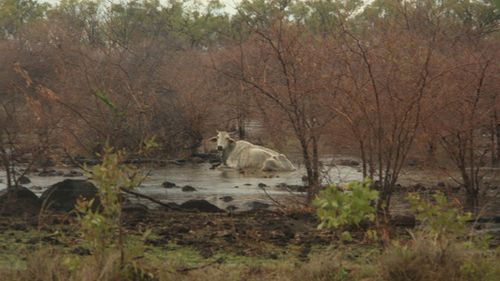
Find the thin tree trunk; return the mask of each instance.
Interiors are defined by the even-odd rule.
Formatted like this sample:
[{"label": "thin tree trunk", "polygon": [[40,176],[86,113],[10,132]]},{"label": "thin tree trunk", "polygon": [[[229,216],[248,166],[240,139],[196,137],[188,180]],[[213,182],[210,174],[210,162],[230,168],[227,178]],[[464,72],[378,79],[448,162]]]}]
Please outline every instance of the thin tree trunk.
[{"label": "thin tree trunk", "polygon": [[498,120],[498,116],[499,115],[495,114],[495,120],[496,124],[495,128],[496,134],[496,164],[498,165],[500,162],[500,120]]},{"label": "thin tree trunk", "polygon": [[124,240],[123,221],[123,216],[121,208],[122,208],[122,201],[119,197],[119,209],[120,207],[119,214],[119,226],[118,224],[119,230],[119,234],[118,241],[120,253],[120,268],[122,271],[125,267],[125,259]]},{"label": "thin tree trunk", "polygon": [[243,98],[245,89],[242,81],[240,81],[240,89],[238,97],[238,103],[237,107],[238,113],[238,121],[237,119],[238,125],[238,133],[239,139],[243,140],[246,136],[245,127],[245,122],[246,116],[244,106]]},{"label": "thin tree trunk", "polygon": [[491,160],[491,165],[494,166],[495,166],[497,160],[496,155],[496,129],[495,116],[493,116],[491,121],[490,132],[490,142]]},{"label": "thin tree trunk", "polygon": [[13,184],[12,176],[9,162],[6,155],[3,156],[4,160],[3,162],[6,173],[6,181],[7,189],[8,189],[12,188]]},{"label": "thin tree trunk", "polygon": [[10,169],[8,165],[6,167],[7,186],[7,190],[8,189],[12,188],[12,181]]},{"label": "thin tree trunk", "polygon": [[239,114],[238,119],[238,136],[240,140],[242,140],[246,138],[246,133],[244,123],[244,119],[241,114],[240,116]]},{"label": "thin tree trunk", "polygon": [[381,185],[380,188],[379,200],[377,204],[377,211],[380,217],[384,219],[385,220],[387,220],[387,216],[389,215],[389,209],[391,197],[391,193],[385,185]]},{"label": "thin tree trunk", "polygon": [[372,180],[374,180],[375,176],[375,167],[373,157],[373,148],[371,140],[369,140],[369,159],[368,157],[369,165],[369,178]]},{"label": "thin tree trunk", "polygon": [[319,179],[320,177],[320,173],[318,149],[317,137],[313,135],[312,140],[312,152],[313,156],[312,157],[312,161],[313,173],[315,190],[313,190],[314,194],[312,195],[314,195],[318,192],[320,185]]},{"label": "thin tree trunk", "polygon": [[361,139],[359,142],[361,155],[362,165],[362,169],[363,179],[366,179],[368,174],[367,171],[367,163],[366,154],[364,146],[364,143]]},{"label": "thin tree trunk", "polygon": [[309,152],[309,148],[307,143],[305,139],[301,138],[303,139],[300,140],[302,149],[304,163],[305,165],[307,175],[308,191],[307,198],[310,203],[313,199],[316,188],[316,182],[314,178],[315,175],[313,171],[313,165],[310,153]]},{"label": "thin tree trunk", "polygon": [[470,211],[473,215],[474,216],[476,216],[478,213],[479,201],[479,195],[476,189],[469,189],[467,190],[466,191],[466,199],[465,206],[466,210]]}]

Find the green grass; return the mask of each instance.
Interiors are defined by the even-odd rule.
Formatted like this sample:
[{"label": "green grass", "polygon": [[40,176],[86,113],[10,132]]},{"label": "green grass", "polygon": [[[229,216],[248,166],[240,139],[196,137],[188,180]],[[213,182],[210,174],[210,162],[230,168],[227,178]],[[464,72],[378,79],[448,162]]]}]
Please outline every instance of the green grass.
[{"label": "green grass", "polygon": [[[115,249],[106,254],[105,265],[97,266],[92,255],[79,255],[74,253],[75,248],[86,248],[83,240],[63,232],[36,231],[28,229],[24,231],[16,230],[8,230],[0,233],[0,280],[24,281],[31,280],[48,281],[61,280],[67,281],[124,280],[192,281],[199,280],[237,281],[241,280],[250,281],[272,280],[281,281],[339,281],[343,280],[384,281],[406,280],[404,276],[412,272],[427,271],[419,281],[431,276],[436,281],[452,280],[459,281],[487,281],[500,280],[500,271],[495,268],[500,262],[500,251],[486,251],[468,248],[458,242],[450,241],[450,247],[441,251],[435,247],[432,240],[424,236],[414,241],[407,239],[384,249],[378,243],[368,244],[356,242],[334,244],[330,246],[318,245],[311,245],[307,258],[300,254],[304,246],[292,245],[281,247],[262,244],[246,245],[251,252],[261,245],[261,252],[274,254],[239,254],[222,248],[206,259],[194,246],[179,245],[173,242],[155,246],[144,243],[145,238],[156,240],[162,238],[153,233],[142,235],[138,233],[127,235],[125,244],[126,262],[128,270],[124,271],[117,266],[119,254]],[[61,243],[51,244],[48,237],[57,238]],[[445,256],[444,261],[437,257]]]},{"label": "green grass", "polygon": [[27,241],[35,236],[34,232],[30,231],[21,231],[10,230],[3,232],[0,236],[0,267],[6,267],[18,269],[24,268],[26,265],[26,257],[30,251],[32,251],[36,249],[35,245],[26,244]]},{"label": "green grass", "polygon": [[[164,264],[181,265],[185,267],[195,267],[222,259],[226,266],[242,266],[247,267],[270,266],[280,264],[284,259],[294,261],[299,249],[296,245],[281,249],[275,247],[273,250],[274,255],[253,256],[245,255],[239,255],[222,251],[216,252],[209,258],[205,258],[194,248],[189,246],[179,245],[172,243],[158,246],[146,245],[143,242],[143,237],[139,235],[128,235],[126,241],[126,248],[132,259],[144,260],[149,264],[153,266],[159,266]],[[22,231],[10,230],[0,234],[0,268],[22,269],[26,268],[26,260],[30,253],[49,247],[62,254],[74,258],[80,258],[78,254],[72,252],[77,248],[84,249],[88,248],[84,242],[74,237],[70,237],[63,234],[32,230]],[[39,240],[44,237],[52,237],[61,241],[62,244],[51,245],[47,242]],[[151,234],[147,238],[158,238]]]}]

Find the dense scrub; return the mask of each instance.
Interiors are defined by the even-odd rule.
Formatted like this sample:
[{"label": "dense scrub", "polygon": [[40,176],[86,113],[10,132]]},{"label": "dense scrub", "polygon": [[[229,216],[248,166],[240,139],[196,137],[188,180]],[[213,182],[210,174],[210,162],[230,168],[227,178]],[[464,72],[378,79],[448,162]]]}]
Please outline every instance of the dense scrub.
[{"label": "dense scrub", "polygon": [[476,211],[484,187],[485,165],[495,165],[500,157],[499,85],[498,8],[495,1],[374,1],[366,6],[360,1],[243,1],[231,12],[216,0],[203,5],[187,2],[134,1],[113,4],[90,1],[63,1],[53,6],[25,0],[2,0],[0,6],[0,80],[1,159],[11,185],[16,179],[9,168],[19,162],[32,162],[37,165],[49,165],[68,157],[94,157],[106,144],[132,151],[147,139],[156,136],[160,158],[187,156],[198,150],[211,150],[204,140],[217,130],[237,130],[240,138],[248,137],[245,125],[248,121],[260,121],[265,133],[255,139],[275,148],[300,155],[305,168],[310,198],[318,191],[323,167],[320,158],[324,153],[347,154],[360,158],[363,175],[377,181],[380,191],[379,209],[387,211],[401,172],[410,163],[442,169],[445,174],[452,168],[468,194],[467,207]]},{"label": "dense scrub", "polygon": [[[481,196],[495,186],[500,158],[500,40],[499,33],[500,7],[498,1],[418,0],[341,1],[243,0],[231,14],[216,0],[203,5],[189,2],[145,0],[116,3],[86,0],[70,0],[51,5],[29,0],[0,0],[0,166],[6,174],[5,183],[11,192],[19,185],[21,177],[35,167],[45,167],[65,161],[76,162],[100,156],[108,145],[129,152],[94,167],[93,174],[106,205],[98,212],[82,201],[77,211],[78,219],[69,216],[62,220],[73,228],[54,223],[47,234],[43,222],[38,221],[38,231],[24,251],[14,248],[25,244],[18,231],[0,236],[7,242],[0,249],[10,251],[7,265],[0,265],[0,280],[321,280],[499,280],[499,249],[488,249],[487,239],[476,236],[464,222],[481,213]],[[254,137],[253,141],[300,156],[310,203],[320,194],[315,206],[324,226],[334,230],[315,230],[319,222],[313,217],[268,216],[219,218],[222,226],[185,214],[154,225],[157,229],[139,228],[141,219],[128,229],[122,212],[119,191],[130,186],[133,172],[120,165],[128,160],[185,158],[196,152],[212,150],[205,140],[218,129],[237,132],[240,138]],[[439,171],[466,193],[466,200],[457,208],[439,193],[428,202],[410,197],[420,226],[402,235],[390,225],[390,206],[402,172],[410,166]],[[353,196],[333,185],[323,192],[322,175],[328,167],[320,160],[323,154],[346,154],[360,159],[360,171],[372,184],[354,185]],[[256,121],[263,127],[259,137],[245,132],[247,122]],[[26,229],[23,224],[2,224],[7,230]],[[189,228],[181,226],[189,218],[201,226]],[[260,256],[270,244],[277,253]],[[462,208],[472,212],[472,216],[462,215]],[[255,229],[237,219],[248,219]],[[231,242],[245,240],[234,249]],[[365,194],[360,203],[355,193]]]}]

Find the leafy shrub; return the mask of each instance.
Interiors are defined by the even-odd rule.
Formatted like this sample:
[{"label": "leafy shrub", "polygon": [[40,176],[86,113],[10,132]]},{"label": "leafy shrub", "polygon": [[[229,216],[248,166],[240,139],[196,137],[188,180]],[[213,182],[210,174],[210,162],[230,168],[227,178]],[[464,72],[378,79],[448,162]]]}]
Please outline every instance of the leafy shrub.
[{"label": "leafy shrub", "polygon": [[466,221],[470,219],[470,214],[463,214],[449,202],[442,193],[435,193],[431,200],[422,200],[418,194],[409,194],[408,199],[412,208],[421,224],[415,233],[412,233],[413,240],[402,243],[394,242],[392,246],[387,249],[380,258],[380,280],[397,281],[403,280],[422,281],[432,280],[439,281],[467,281],[471,280],[478,281],[500,280],[500,270],[496,268],[500,260],[499,253],[484,251],[483,247],[479,247],[467,240],[467,228]]},{"label": "leafy shrub", "polygon": [[123,153],[119,152],[115,152],[110,148],[105,148],[102,158],[102,163],[93,167],[90,176],[96,184],[98,188],[98,194],[102,207],[92,211],[92,201],[79,201],[76,209],[79,214],[80,230],[84,239],[89,243],[93,251],[96,253],[112,246],[116,246],[115,242],[121,240],[119,236],[121,232],[121,211],[120,188],[132,188],[138,184],[138,173],[136,170],[121,164],[123,157]]},{"label": "leafy shrub", "polygon": [[460,267],[460,272],[464,280],[492,281],[500,280],[500,267],[497,266],[500,264],[500,254],[497,250],[496,254],[490,255],[482,255],[469,257]]},{"label": "leafy shrub", "polygon": [[464,236],[467,234],[467,230],[466,221],[471,220],[471,214],[467,213],[463,214],[449,202],[444,194],[440,192],[438,192],[432,196],[432,200],[423,200],[418,193],[412,193],[407,196],[407,199],[410,203],[412,211],[414,212],[417,219],[421,224],[420,230],[428,232],[437,238],[441,238],[445,236],[455,236],[453,237]]},{"label": "leafy shrub", "polygon": [[348,184],[342,189],[334,185],[329,186],[321,191],[313,203],[316,208],[317,215],[321,221],[319,228],[328,228],[337,229],[344,226],[351,225],[358,225],[365,220],[373,221],[375,218],[375,207],[373,203],[378,197],[378,191],[370,189],[370,181],[355,181]]}]

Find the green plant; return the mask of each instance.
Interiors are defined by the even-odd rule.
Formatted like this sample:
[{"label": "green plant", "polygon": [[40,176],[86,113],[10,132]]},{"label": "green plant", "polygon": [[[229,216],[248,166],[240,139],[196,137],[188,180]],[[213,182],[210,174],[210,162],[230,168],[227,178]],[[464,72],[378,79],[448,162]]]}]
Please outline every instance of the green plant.
[{"label": "green plant", "polygon": [[467,232],[467,227],[466,222],[471,219],[471,213],[462,213],[449,202],[444,194],[440,192],[438,192],[432,196],[432,200],[425,200],[421,198],[419,194],[411,193],[406,197],[411,206],[411,210],[415,213],[416,219],[421,222],[420,230],[428,232],[437,239],[453,236],[452,237],[466,236]]},{"label": "green plant", "polygon": [[[392,245],[387,249],[379,259],[380,280],[387,280],[391,281],[406,280],[422,281],[427,280],[455,280],[459,281],[478,280],[499,280],[500,272],[497,268],[499,257],[497,253],[484,250],[485,246],[478,243],[472,239],[467,241],[468,230],[466,222],[472,216],[468,213],[463,214],[449,202],[444,194],[438,192],[429,199],[423,199],[417,194],[409,194],[407,198],[416,217],[421,222],[416,232],[412,233],[413,240],[401,242],[393,241]],[[479,240],[483,245],[484,240]]]},{"label": "green plant", "polygon": [[489,281],[500,280],[500,268],[497,266],[500,261],[500,257],[499,252],[495,254],[485,255],[481,255],[469,257],[460,267],[460,272],[465,280],[480,280]]},{"label": "green plant", "polygon": [[370,181],[355,181],[348,184],[341,189],[334,185],[329,186],[321,191],[313,202],[317,215],[321,221],[319,228],[326,228],[337,229],[344,226],[351,225],[358,225],[364,220],[374,221],[375,217],[375,207],[373,203],[378,197],[378,192],[370,189]]},{"label": "green plant", "polygon": [[80,224],[80,229],[82,236],[89,245],[93,253],[98,261],[102,261],[107,249],[119,249],[121,254],[121,261],[123,265],[124,257],[124,236],[122,226],[122,211],[121,204],[122,198],[120,192],[122,188],[130,189],[138,185],[141,178],[140,174],[137,169],[122,164],[124,153],[120,151],[116,152],[111,148],[106,147],[102,156],[102,163],[93,167],[91,170],[90,177],[96,184],[98,188],[98,198],[101,205],[97,208],[94,207],[94,199],[89,201],[79,201],[76,208],[79,215],[78,219]]}]

